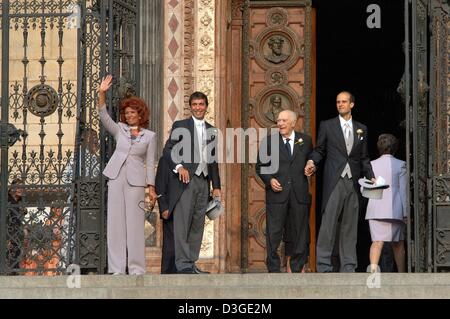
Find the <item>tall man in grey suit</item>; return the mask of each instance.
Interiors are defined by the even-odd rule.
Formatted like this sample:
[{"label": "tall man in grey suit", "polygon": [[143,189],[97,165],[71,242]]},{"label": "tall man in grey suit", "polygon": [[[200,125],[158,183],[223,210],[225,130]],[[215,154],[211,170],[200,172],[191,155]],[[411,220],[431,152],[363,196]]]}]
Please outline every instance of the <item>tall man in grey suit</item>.
[{"label": "tall man in grey suit", "polygon": [[354,106],[354,98],[351,93],[344,91],[337,95],[336,103],[339,116],[326,121],[321,122],[316,146],[305,167],[305,174],[309,176],[313,174],[320,162],[325,158],[322,209],[322,220],[317,243],[317,272],[332,272],[331,256],[335,242],[337,232],[339,232],[339,242],[340,272],[354,272],[357,266],[356,246],[360,196],[359,192],[358,179],[364,176],[375,181],[368,153],[367,140],[367,127],[352,119],[351,111]]},{"label": "tall man in grey suit", "polygon": [[[306,162],[312,150],[312,141],[310,136],[294,131],[297,115],[292,110],[284,110],[278,114],[277,123],[280,132],[274,136],[268,137],[262,141],[256,167],[256,171],[265,184],[266,194],[266,241],[267,253],[266,264],[269,272],[280,272],[280,259],[277,250],[282,238],[289,238],[290,244],[290,268],[292,272],[300,272],[307,261],[309,240],[309,218],[310,196],[308,188],[308,180],[304,173]],[[272,173],[264,172],[264,168],[273,165],[278,158],[278,168]],[[263,161],[261,156],[265,153],[269,155],[267,161]],[[276,138],[279,143],[271,143],[275,141],[271,138]]]},{"label": "tall man in grey suit", "polygon": [[173,123],[171,134],[164,147],[163,154],[174,174],[178,174],[178,178],[170,180],[169,188],[170,192],[169,205],[169,212],[173,211],[175,243],[175,263],[178,272],[193,274],[204,273],[195,264],[199,257],[204,227],[205,215],[210,192],[210,183],[212,183],[213,197],[221,197],[219,172],[217,160],[217,142],[216,129],[204,120],[208,104],[207,96],[201,92],[194,92],[190,97],[189,101],[192,117],[182,120]]}]

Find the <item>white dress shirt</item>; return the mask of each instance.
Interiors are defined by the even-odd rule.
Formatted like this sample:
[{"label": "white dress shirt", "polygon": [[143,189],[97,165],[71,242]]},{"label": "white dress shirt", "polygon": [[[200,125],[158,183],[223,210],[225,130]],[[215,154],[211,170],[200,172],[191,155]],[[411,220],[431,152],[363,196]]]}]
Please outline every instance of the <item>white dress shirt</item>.
[{"label": "white dress shirt", "polygon": [[[290,136],[288,137],[289,139],[289,141],[291,153],[290,155],[292,156],[294,147],[295,133],[295,131],[292,131]],[[284,145],[286,142],[287,137],[286,139],[286,137],[282,136]]]},{"label": "white dress shirt", "polygon": [[342,117],[339,115],[340,124],[343,132],[344,137],[347,138],[348,138],[345,133],[345,124],[348,124],[349,127],[352,132],[353,130],[352,118],[351,118],[347,121]]},{"label": "white dress shirt", "polygon": [[[195,127],[198,139],[198,145],[201,147],[203,144],[203,135],[206,134],[206,128],[204,119],[202,120],[200,120],[192,116],[192,118],[194,122],[194,127]],[[173,171],[175,172],[173,173],[178,173],[179,168],[183,166],[182,164],[178,164]]]}]

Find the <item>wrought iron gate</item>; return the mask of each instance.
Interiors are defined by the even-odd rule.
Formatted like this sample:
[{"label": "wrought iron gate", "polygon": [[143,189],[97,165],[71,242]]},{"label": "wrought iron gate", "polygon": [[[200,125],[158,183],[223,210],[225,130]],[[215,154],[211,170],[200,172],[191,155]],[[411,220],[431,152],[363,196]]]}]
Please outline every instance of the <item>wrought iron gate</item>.
[{"label": "wrought iron gate", "polygon": [[430,207],[433,220],[432,229],[432,263],[428,263],[428,270],[436,272],[450,271],[450,150],[450,115],[450,97],[449,93],[450,83],[450,2],[440,1],[431,1],[430,13],[431,43],[430,53],[431,57],[430,100],[430,115],[432,119],[430,129],[431,153],[432,165],[430,169],[432,178],[431,182],[432,188],[430,199]]},{"label": "wrought iron gate", "polygon": [[405,0],[405,85],[402,89],[405,99],[407,119],[407,161],[410,173],[410,217],[408,225],[408,270],[416,272],[448,271],[450,267],[450,161],[448,132],[450,125],[448,107],[448,58],[449,7],[443,0]]},{"label": "wrought iron gate", "polygon": [[103,75],[110,72],[115,76],[113,96],[109,96],[110,111],[115,114],[117,101],[126,94],[134,94],[138,78],[137,1],[127,0],[91,1],[29,1],[18,0],[1,2],[1,124],[0,273],[40,274],[51,275],[63,273],[70,264],[78,264],[82,269],[103,273],[106,267],[105,238],[105,182],[100,173],[113,147],[111,139],[100,129],[98,120],[96,89]]}]

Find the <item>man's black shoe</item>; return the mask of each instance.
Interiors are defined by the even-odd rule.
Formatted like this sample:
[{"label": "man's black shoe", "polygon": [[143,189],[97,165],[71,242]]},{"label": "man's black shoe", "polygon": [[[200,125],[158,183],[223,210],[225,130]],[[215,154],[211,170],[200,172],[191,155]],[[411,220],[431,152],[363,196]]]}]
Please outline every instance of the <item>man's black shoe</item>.
[{"label": "man's black shoe", "polygon": [[197,274],[210,274],[210,272],[208,271],[204,271],[200,269],[195,265],[194,266],[194,272]]},{"label": "man's black shoe", "polygon": [[177,271],[178,274],[197,274],[199,273],[194,270],[195,269],[190,268],[187,268]]}]

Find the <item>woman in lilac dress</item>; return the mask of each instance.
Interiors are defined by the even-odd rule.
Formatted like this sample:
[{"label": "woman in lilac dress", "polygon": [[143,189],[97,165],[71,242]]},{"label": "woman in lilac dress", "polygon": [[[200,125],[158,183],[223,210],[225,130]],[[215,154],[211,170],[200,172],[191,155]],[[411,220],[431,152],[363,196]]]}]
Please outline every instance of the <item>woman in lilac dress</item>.
[{"label": "woman in lilac dress", "polygon": [[406,200],[406,163],[395,158],[394,155],[398,146],[398,141],[396,137],[390,134],[381,134],[378,139],[377,146],[381,157],[371,162],[375,177],[382,176],[390,187],[384,190],[382,199],[370,199],[367,207],[366,218],[369,222],[372,244],[370,250],[370,268],[371,272],[375,272],[379,269],[378,264],[384,242],[391,242],[398,271],[399,272],[405,272],[405,253],[404,242],[405,222],[407,217]]}]

